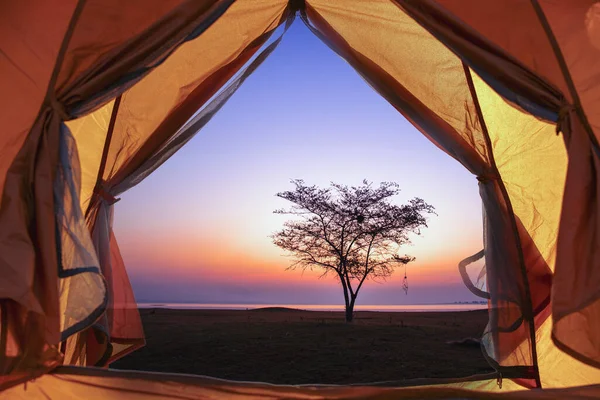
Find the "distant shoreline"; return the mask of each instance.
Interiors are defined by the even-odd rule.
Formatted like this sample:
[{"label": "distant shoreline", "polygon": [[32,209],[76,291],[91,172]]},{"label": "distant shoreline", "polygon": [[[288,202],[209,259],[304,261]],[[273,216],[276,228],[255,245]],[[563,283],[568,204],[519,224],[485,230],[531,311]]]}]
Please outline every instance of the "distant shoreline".
[{"label": "distant shoreline", "polygon": [[[146,309],[159,308],[163,309],[204,310],[259,310],[257,309],[276,310],[312,311],[335,312],[344,312],[344,305],[284,304],[222,304],[200,303],[185,303],[139,302],[138,307],[142,309]],[[358,305],[354,308],[356,312],[455,312],[481,310],[487,310],[487,303],[448,303],[446,304],[397,305]]]}]

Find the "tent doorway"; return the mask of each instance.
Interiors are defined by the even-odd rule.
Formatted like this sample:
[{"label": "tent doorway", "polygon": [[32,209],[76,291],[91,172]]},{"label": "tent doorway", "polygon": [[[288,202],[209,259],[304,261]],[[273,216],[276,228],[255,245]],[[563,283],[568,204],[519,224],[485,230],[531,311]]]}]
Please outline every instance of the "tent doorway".
[{"label": "tent doorway", "polygon": [[[472,295],[462,283],[457,266],[460,260],[482,248],[481,202],[474,177],[424,137],[300,22],[290,26],[282,42],[195,138],[139,185],[124,194],[115,206],[115,232],[139,304],[149,308],[166,303],[209,303],[197,307],[251,308],[275,306],[313,309],[338,307],[344,302],[340,286],[333,276],[319,279],[321,272],[285,271],[290,262],[267,236],[281,228],[285,218],[272,212],[288,205],[274,193],[290,189],[289,178],[299,177],[324,187],[331,181],[354,185],[366,178],[374,182],[397,181],[402,189],[392,202],[401,204],[414,197],[422,197],[437,208],[422,236],[411,236],[413,243],[398,250],[418,258],[407,267],[412,290],[406,295],[402,288],[403,268],[385,282],[367,281],[358,298],[357,326],[346,327],[339,313],[279,313],[235,312],[216,317],[217,312],[142,310],[147,345],[115,363],[112,367],[201,374],[223,378],[278,383],[346,383],[431,377],[454,378],[492,372],[477,345],[448,344],[467,338],[480,339],[487,322],[487,301],[482,312],[459,314],[397,314],[365,313],[359,310],[383,310],[391,305],[414,305],[413,310],[471,308],[453,303],[483,300]],[[475,281],[484,263],[469,266]],[[195,307],[190,304],[174,304],[170,307]],[[177,331],[178,341],[168,334]],[[294,368],[280,368],[293,363]]]}]

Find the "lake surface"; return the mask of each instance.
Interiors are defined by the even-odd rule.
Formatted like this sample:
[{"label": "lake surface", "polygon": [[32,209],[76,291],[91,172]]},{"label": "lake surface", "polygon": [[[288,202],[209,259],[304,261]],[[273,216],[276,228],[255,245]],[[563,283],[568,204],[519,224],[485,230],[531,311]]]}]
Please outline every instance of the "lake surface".
[{"label": "lake surface", "polygon": [[[160,303],[138,303],[138,307],[143,308],[164,308],[177,309],[228,310],[241,310],[262,308],[269,307],[283,307],[314,311],[344,311],[344,305],[318,305],[296,304],[220,304],[198,303]],[[436,304],[414,305],[355,305],[355,311],[403,312],[437,312],[444,311],[448,312],[465,311],[487,309],[487,304],[471,303],[466,304],[460,303],[455,304]]]}]

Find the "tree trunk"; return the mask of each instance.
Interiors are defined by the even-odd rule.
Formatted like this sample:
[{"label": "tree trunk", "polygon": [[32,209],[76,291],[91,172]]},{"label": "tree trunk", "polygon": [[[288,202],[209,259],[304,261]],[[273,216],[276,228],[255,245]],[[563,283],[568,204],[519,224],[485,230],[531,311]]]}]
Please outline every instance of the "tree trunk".
[{"label": "tree trunk", "polygon": [[355,302],[356,297],[352,296],[351,295],[351,299],[349,303],[347,301],[346,305],[346,309],[345,314],[346,322],[349,323],[353,321],[353,314]]},{"label": "tree trunk", "polygon": [[347,323],[351,323],[353,320],[353,306],[349,305],[346,306],[345,318]]},{"label": "tree trunk", "polygon": [[353,306],[349,305],[351,304],[350,297],[346,283],[342,274],[338,274],[342,285],[344,297],[346,314],[345,312],[346,323],[347,322],[351,322],[352,320],[352,312]]}]

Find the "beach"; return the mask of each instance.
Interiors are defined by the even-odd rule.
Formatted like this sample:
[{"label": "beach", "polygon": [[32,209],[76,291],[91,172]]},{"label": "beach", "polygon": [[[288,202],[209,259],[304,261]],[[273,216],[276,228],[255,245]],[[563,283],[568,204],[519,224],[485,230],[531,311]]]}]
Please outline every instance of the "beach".
[{"label": "beach", "polygon": [[111,364],[111,368],[196,374],[226,379],[287,384],[307,384],[316,383],[339,384],[385,381],[398,381],[417,378],[453,378],[492,372],[477,344],[470,341],[460,342],[468,338],[480,338],[488,319],[486,310],[455,312],[356,312],[353,323],[345,323],[343,312],[309,311],[281,308],[266,308],[251,310],[181,310],[152,308],[140,310],[147,342],[145,347]]}]

